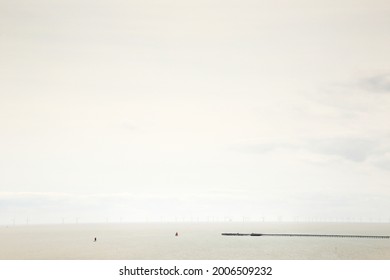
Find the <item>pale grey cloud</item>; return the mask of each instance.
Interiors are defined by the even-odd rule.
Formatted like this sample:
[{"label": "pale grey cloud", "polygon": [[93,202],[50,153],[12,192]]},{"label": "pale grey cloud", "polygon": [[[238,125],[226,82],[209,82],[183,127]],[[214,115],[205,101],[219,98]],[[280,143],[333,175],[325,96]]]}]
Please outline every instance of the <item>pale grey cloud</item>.
[{"label": "pale grey cloud", "polygon": [[294,194],[293,197],[298,201],[304,201],[307,207],[311,209],[309,213],[301,212],[300,215],[310,217],[321,217],[349,219],[355,221],[359,221],[363,220],[368,221],[372,219],[388,221],[389,217],[387,213],[390,209],[389,204],[390,195],[386,194],[382,194],[368,193],[364,195],[358,192],[343,192],[339,193],[317,192],[313,192],[311,193],[304,193]]},{"label": "pale grey cloud", "polygon": [[122,123],[122,128],[128,131],[135,132],[135,131],[139,131],[139,128],[131,122],[127,121],[126,121]]},{"label": "pale grey cloud", "polygon": [[271,152],[276,150],[285,148],[288,149],[293,149],[297,147],[297,146],[292,144],[279,142],[261,142],[263,143],[241,144],[237,144],[230,147],[229,150],[243,153],[252,154],[262,154]]},{"label": "pale grey cloud", "polygon": [[176,221],[206,221],[227,219],[241,222],[243,215],[249,219],[254,220],[264,217],[269,220],[281,215],[290,218],[288,208],[299,206],[300,201],[293,198],[287,201],[278,195],[267,193],[259,195],[251,195],[246,192],[221,192],[213,192],[209,195],[205,194],[195,194],[179,195],[171,194],[161,195],[145,194],[135,195],[127,193],[79,195],[73,194],[41,193],[0,193],[0,224],[10,224],[15,220],[17,224],[26,224],[27,220],[32,224],[43,223],[74,223],[113,222]]},{"label": "pale grey cloud", "polygon": [[30,223],[60,223],[64,219],[68,222],[75,222],[76,218],[80,222],[105,222],[106,220],[118,222],[120,217],[123,221],[154,221],[182,219],[188,219],[194,217],[204,220],[208,217],[214,216],[221,217],[228,216],[232,217],[236,215],[235,211],[246,209],[245,213],[249,214],[259,209],[253,198],[244,193],[212,192],[208,195],[204,194],[196,194],[178,195],[173,193],[159,195],[147,193],[141,194],[119,193],[87,194],[47,193],[0,193],[0,223],[6,223],[16,219],[20,225],[29,219]]},{"label": "pale grey cloud", "polygon": [[390,148],[383,143],[389,139],[385,137],[374,138],[376,137],[354,137],[350,136],[336,137],[313,138],[305,138],[288,141],[287,138],[285,142],[279,141],[271,142],[259,141],[259,143],[243,144],[236,145],[230,148],[231,151],[250,154],[267,154],[278,151],[287,151],[298,153],[310,153],[315,155],[328,156],[331,161],[336,157],[349,161],[358,163],[367,161],[369,159],[374,157],[378,159],[376,166],[386,166],[385,161],[381,158],[390,152]]},{"label": "pale grey cloud", "polygon": [[385,170],[390,170],[390,148],[389,151],[385,152],[381,154],[377,157],[372,160],[372,164],[373,164],[376,166]]},{"label": "pale grey cloud", "polygon": [[377,152],[379,143],[377,141],[370,139],[359,138],[349,137],[339,138],[319,139],[309,140],[307,144],[307,149],[313,152],[326,155],[332,155],[341,157],[347,160],[358,162],[364,161],[368,158],[374,153]]},{"label": "pale grey cloud", "polygon": [[358,81],[357,86],[368,92],[375,93],[390,93],[390,74],[386,73],[383,74],[375,75],[365,78],[362,79]]},{"label": "pale grey cloud", "polygon": [[[318,110],[328,109],[329,117],[337,116],[339,121],[343,121],[349,118],[351,120],[358,120],[364,123],[373,120],[377,117],[383,118],[388,116],[390,105],[390,100],[389,96],[390,90],[390,74],[386,72],[375,74],[375,71],[370,71],[374,74],[360,75],[350,72],[350,77],[337,80],[329,81],[306,94],[306,98],[311,101]],[[363,116],[365,119],[358,119]],[[366,129],[366,127],[361,128]]]}]

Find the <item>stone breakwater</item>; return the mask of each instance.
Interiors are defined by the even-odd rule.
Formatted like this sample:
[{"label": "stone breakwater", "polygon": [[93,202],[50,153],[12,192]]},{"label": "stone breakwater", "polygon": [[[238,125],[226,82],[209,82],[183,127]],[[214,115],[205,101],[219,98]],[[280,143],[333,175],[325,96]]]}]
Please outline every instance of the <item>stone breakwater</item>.
[{"label": "stone breakwater", "polygon": [[222,233],[222,235],[227,236],[267,236],[288,237],[319,237],[340,238],[362,238],[383,239],[390,239],[390,236],[378,235],[355,235],[335,234],[297,234],[289,233],[277,234],[269,233],[271,234],[263,233]]}]

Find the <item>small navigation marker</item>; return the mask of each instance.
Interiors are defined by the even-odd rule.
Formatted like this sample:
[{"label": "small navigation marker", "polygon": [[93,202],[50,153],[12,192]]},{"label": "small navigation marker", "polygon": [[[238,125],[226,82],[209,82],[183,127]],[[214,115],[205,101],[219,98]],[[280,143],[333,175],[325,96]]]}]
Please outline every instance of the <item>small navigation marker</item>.
[{"label": "small navigation marker", "polygon": [[94,242],[98,241],[97,240],[96,236],[94,239]]},{"label": "small navigation marker", "polygon": [[178,232],[177,233],[176,231],[175,236],[178,237]]}]

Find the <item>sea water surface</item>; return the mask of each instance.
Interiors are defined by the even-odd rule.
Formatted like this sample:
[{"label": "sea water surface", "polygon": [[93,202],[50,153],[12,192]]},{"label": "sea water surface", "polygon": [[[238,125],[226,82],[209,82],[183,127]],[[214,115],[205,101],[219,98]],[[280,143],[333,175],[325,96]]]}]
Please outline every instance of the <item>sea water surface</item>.
[{"label": "sea water surface", "polygon": [[[284,237],[262,236],[258,237],[244,236],[222,236],[221,232],[260,233],[285,233],[330,234],[380,235],[390,235],[390,224],[358,223],[242,223],[226,222],[228,223],[147,223],[101,224],[0,226],[0,259],[49,260],[85,260],[131,260],[154,259],[161,260],[165,259],[192,260],[216,260],[255,259],[284,260],[292,259],[301,260],[313,259],[317,260],[360,259],[364,260],[375,259],[390,260],[390,239],[333,238],[327,237]],[[174,236],[177,231],[179,236]]]}]

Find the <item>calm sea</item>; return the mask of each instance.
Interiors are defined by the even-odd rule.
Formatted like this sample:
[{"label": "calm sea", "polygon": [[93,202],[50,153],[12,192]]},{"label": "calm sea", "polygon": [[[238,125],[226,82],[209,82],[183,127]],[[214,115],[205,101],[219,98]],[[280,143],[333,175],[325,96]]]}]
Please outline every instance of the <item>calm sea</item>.
[{"label": "calm sea", "polygon": [[[364,260],[373,259],[390,259],[390,239],[325,238],[307,237],[277,237],[221,236],[221,232],[262,233],[302,233],[327,234],[390,235],[390,224],[325,223],[232,223],[150,223],[104,224],[52,225],[0,226],[0,259],[24,259],[28,260],[39,259],[45,260],[58,259],[69,259],[73,260],[90,259],[109,259],[113,260],[130,259],[177,259],[181,260],[190,259],[194,260],[265,259],[278,260],[295,259],[299,260],[314,259],[326,259],[330,260],[345,259],[360,259]],[[179,236],[174,237],[177,231]]]}]

